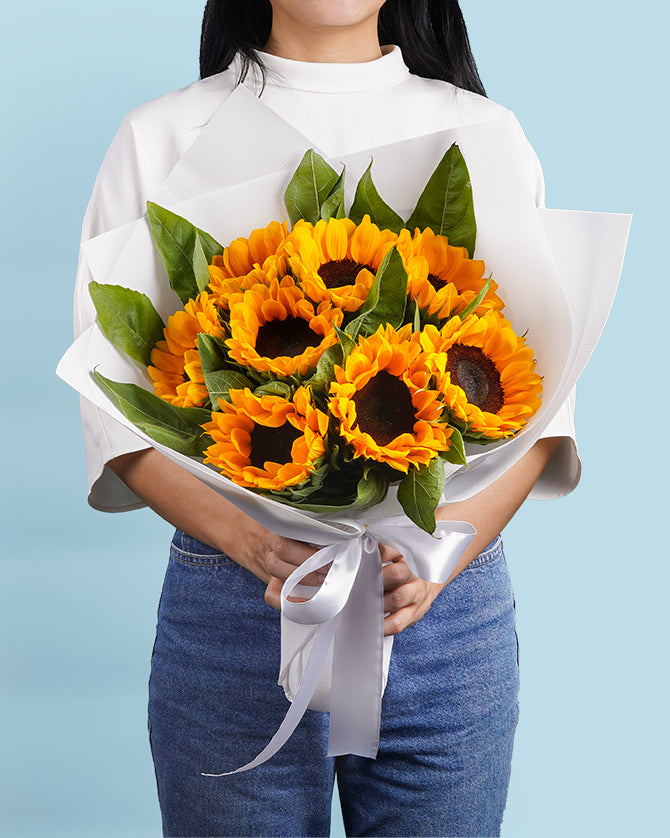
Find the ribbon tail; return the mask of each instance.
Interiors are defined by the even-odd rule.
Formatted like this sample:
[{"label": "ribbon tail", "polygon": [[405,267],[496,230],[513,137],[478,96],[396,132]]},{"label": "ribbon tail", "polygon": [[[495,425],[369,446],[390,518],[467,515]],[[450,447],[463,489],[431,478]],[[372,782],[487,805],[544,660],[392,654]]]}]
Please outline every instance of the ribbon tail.
[{"label": "ribbon tail", "polygon": [[320,625],[315,635],[313,646],[303,673],[298,690],[279,728],[265,748],[249,763],[235,770],[221,773],[202,773],[202,776],[213,777],[222,777],[250,770],[264,763],[280,750],[293,733],[306,711],[316,688],[322,668],[327,658],[328,652],[337,628],[339,616],[325,623]]},{"label": "ribbon tail", "polygon": [[382,565],[377,542],[372,539],[366,539],[356,579],[347,603],[343,610],[334,643],[328,756],[351,754],[375,759],[378,750],[383,686],[383,592]]}]

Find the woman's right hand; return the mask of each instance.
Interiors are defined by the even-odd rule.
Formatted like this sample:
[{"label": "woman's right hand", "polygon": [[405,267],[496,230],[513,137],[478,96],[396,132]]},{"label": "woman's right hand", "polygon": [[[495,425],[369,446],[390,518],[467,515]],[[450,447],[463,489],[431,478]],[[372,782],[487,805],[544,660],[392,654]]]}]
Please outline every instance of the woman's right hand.
[{"label": "woman's right hand", "polygon": [[[222,538],[218,545],[224,552],[268,585],[272,584],[272,591],[279,585],[279,590],[288,577],[308,558],[315,552],[316,548],[304,542],[280,536],[264,527],[242,512],[236,509],[230,514],[235,520],[235,525],[222,532]],[[303,581],[307,585],[320,585],[325,577],[325,571],[308,574]],[[269,603],[275,607],[280,607],[273,596]]]},{"label": "woman's right hand", "polygon": [[[225,553],[268,585],[267,603],[278,609],[281,587],[290,574],[315,552],[315,548],[305,543],[280,536],[265,528],[192,475],[154,449],[149,448],[120,456],[110,461],[109,466],[142,500],[168,522],[197,539]],[[319,586],[325,577],[325,573],[312,573],[303,580],[306,585]]]}]

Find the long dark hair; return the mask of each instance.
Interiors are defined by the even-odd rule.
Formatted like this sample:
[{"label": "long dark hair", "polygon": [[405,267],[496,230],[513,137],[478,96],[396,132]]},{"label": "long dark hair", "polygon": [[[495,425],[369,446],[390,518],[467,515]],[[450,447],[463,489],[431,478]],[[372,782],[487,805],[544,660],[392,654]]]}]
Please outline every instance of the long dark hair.
[{"label": "long dark hair", "polygon": [[[464,20],[457,0],[386,0],[380,11],[378,28],[380,44],[396,44],[401,48],[404,60],[412,74],[447,81],[459,87],[486,95],[472,54]],[[238,81],[243,81],[252,65],[258,69],[264,79],[264,67],[257,51],[263,48],[269,38],[272,22],[272,8],[269,0],[207,0],[202,27],[200,51],[200,65],[201,79],[225,70],[239,52],[241,61]]]}]

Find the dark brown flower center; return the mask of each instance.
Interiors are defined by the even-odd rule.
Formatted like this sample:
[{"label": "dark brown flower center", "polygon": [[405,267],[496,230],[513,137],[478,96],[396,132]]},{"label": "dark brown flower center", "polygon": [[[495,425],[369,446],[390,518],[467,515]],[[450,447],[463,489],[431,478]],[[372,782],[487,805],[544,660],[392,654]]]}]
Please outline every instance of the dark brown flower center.
[{"label": "dark brown flower center", "polygon": [[430,272],[427,277],[428,280],[432,285],[437,292],[447,285],[447,281],[440,278],[436,275]]},{"label": "dark brown flower center", "polygon": [[259,329],[256,341],[256,350],[261,357],[274,358],[281,356],[295,357],[299,355],[309,347],[317,346],[323,338],[313,331],[305,319],[288,317],[284,320],[275,320],[262,325]]},{"label": "dark brown flower center", "polygon": [[294,441],[302,435],[300,431],[288,422],[281,427],[267,427],[256,423],[251,433],[251,450],[250,461],[254,467],[263,468],[267,461],[277,463],[282,465],[292,461],[291,451]]},{"label": "dark brown flower center", "polygon": [[484,411],[496,414],[504,404],[504,393],[499,373],[493,361],[478,347],[455,344],[447,352],[447,369],[451,374],[451,381],[464,390],[467,400]]},{"label": "dark brown flower center", "polygon": [[412,433],[416,420],[415,409],[412,403],[410,391],[402,380],[382,370],[371,379],[366,386],[355,394],[352,400],[356,408],[358,426],[361,431],[370,435],[378,445],[386,445],[402,433]]},{"label": "dark brown flower center", "polygon": [[328,289],[355,284],[357,276],[360,270],[365,268],[369,270],[374,274],[376,272],[369,266],[350,259],[341,259],[324,263],[317,272]]}]

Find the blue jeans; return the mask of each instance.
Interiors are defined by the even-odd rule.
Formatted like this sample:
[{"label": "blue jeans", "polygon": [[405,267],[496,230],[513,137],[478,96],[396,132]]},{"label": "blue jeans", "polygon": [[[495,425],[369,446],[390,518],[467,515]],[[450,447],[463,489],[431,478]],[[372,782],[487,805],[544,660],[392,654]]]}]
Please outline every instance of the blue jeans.
[{"label": "blue jeans", "polygon": [[346,834],[357,836],[499,836],[509,778],[513,739],[518,715],[518,661],[513,597],[501,542],[498,538],[436,598],[427,616],[396,636],[382,709],[381,738],[377,760],[351,756],[327,758],[328,715],[309,710],[287,745],[271,760],[253,771],[220,778],[203,777],[200,773],[228,771],[248,762],[264,747],[281,722],[289,703],[277,683],[280,637],[279,614],[263,602],[264,584],[229,558],[177,530],[160,602],[157,636],[152,659],[149,712],[150,734],[165,836],[329,836],[333,782],[337,776]]}]

